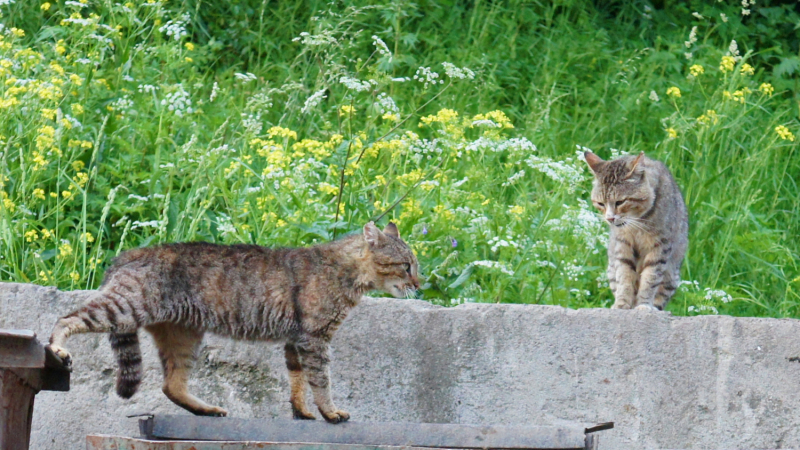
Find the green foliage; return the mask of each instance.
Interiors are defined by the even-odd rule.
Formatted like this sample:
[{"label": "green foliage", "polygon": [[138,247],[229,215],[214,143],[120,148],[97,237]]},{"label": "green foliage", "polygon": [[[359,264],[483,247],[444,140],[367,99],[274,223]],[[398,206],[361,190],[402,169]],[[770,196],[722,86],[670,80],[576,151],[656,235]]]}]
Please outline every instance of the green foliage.
[{"label": "green foliage", "polygon": [[392,4],[191,0],[127,2],[89,0],[45,3],[19,2],[0,5],[5,26],[0,44],[0,237],[2,279],[76,288],[96,287],[108,262],[123,249],[172,241],[201,240],[301,246],[357,230],[369,219],[394,220],[419,256],[425,276],[424,299],[448,305],[469,301],[540,303],[577,307],[609,305],[612,297],[604,280],[606,229],[587,203],[591,177],[579,155],[588,147],[605,157],[642,151],[667,163],[683,190],[690,212],[690,247],[683,275],[688,281],[669,307],[676,314],[714,313],[798,317],[800,166],[797,150],[798,14],[793,3],[765,2],[744,9],[740,3],[683,2],[667,8],[634,1],[522,4],[397,1]]}]

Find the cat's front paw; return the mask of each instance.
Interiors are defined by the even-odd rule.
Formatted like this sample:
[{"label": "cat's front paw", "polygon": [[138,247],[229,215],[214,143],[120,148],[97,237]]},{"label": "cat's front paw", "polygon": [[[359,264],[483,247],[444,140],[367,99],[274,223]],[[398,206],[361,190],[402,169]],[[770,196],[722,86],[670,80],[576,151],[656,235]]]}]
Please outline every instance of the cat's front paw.
[{"label": "cat's front paw", "polygon": [[197,409],[192,411],[195,415],[201,416],[218,417],[225,417],[228,415],[228,411],[222,408],[215,406],[209,406],[201,409]]},{"label": "cat's front paw", "polygon": [[58,359],[62,366],[67,370],[71,370],[72,364],[72,359],[70,354],[67,350],[62,347],[55,345],[46,345],[45,350],[49,352]]},{"label": "cat's front paw", "polygon": [[292,405],[292,411],[294,420],[316,420],[316,417],[308,411],[304,409],[299,409]]},{"label": "cat's front paw", "polygon": [[638,310],[653,311],[660,311],[659,309],[654,306],[650,304],[641,304],[637,305],[634,309]]},{"label": "cat's front paw", "polygon": [[327,414],[321,411],[320,411],[327,422],[334,424],[344,422],[350,419],[350,414],[342,410],[335,410]]},{"label": "cat's front paw", "polygon": [[611,307],[611,309],[630,309],[630,306],[627,304],[620,302],[615,302]]}]

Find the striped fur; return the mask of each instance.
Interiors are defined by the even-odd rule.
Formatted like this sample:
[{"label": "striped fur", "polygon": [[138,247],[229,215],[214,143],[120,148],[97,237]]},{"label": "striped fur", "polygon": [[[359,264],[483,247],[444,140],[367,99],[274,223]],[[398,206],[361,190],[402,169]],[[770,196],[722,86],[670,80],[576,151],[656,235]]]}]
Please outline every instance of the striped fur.
[{"label": "striped fur", "polygon": [[113,333],[109,334],[109,339],[112,349],[115,353],[118,364],[118,371],[116,383],[116,391],[119,396],[126,399],[131,398],[137,390],[141,380],[141,366],[142,360],[138,337],[137,333]]},{"label": "striped fur", "polygon": [[613,308],[624,309],[634,308],[663,310],[680,284],[680,271],[688,244],[688,215],[680,190],[666,166],[661,162],[648,158],[642,153],[637,156],[627,156],[611,161],[604,161],[592,152],[585,152],[585,159],[596,176],[592,192],[592,201],[610,225],[608,248],[608,280],[615,297]]},{"label": "striped fur", "polygon": [[50,339],[50,349],[68,365],[71,357],[63,345],[70,335],[91,332],[110,333],[110,341],[118,360],[117,394],[127,399],[135,393],[141,379],[141,358],[137,330],[142,327],[154,338],[164,372],[163,392],[173,402],[197,415],[227,415],[226,410],[205,403],[188,392],[187,381],[204,333],[209,332],[245,340],[282,341],[286,343],[286,361],[290,376],[292,410],[296,418],[313,419],[305,403],[306,388],[310,386],[315,403],[325,419],[334,423],[348,420],[349,414],[334,407],[330,392],[328,347],[335,331],[367,290],[381,290],[402,298],[419,288],[417,260],[391,223],[382,231],[369,222],[364,228],[364,233],[308,248],[274,249],[248,245],[227,246],[204,243],[172,244],[128,251],[120,255],[106,272],[102,285],[84,306],[58,320]]}]

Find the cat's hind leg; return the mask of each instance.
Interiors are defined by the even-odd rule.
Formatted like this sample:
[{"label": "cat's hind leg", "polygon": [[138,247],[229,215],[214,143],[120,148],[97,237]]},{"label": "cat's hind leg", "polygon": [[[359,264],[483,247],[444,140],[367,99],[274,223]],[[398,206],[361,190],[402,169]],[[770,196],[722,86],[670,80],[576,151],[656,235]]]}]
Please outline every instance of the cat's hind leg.
[{"label": "cat's hind leg", "polygon": [[347,421],[351,416],[345,411],[337,409],[332,400],[330,386],[328,343],[321,338],[309,338],[296,344],[302,368],[306,376],[314,397],[314,401],[320,412],[328,423],[338,423]]},{"label": "cat's hind leg", "polygon": [[286,363],[289,374],[290,386],[291,390],[290,401],[294,419],[309,420],[315,420],[314,415],[307,410],[306,400],[307,380],[302,368],[298,351],[293,343],[286,343],[285,348],[285,353]]},{"label": "cat's hind leg", "polygon": [[108,291],[102,290],[95,293],[91,299],[83,306],[58,320],[51,335],[48,347],[51,352],[60,359],[65,367],[71,367],[71,356],[64,346],[68,337],[75,334],[94,332],[133,333],[141,326],[152,319],[148,314],[134,309],[124,296],[113,290]]},{"label": "cat's hind leg", "polygon": [[227,411],[220,407],[209,405],[188,392],[187,382],[198,350],[203,337],[203,331],[194,330],[170,323],[160,323],[145,327],[152,336],[158,349],[164,373],[164,381],[162,390],[167,397],[177,405],[196,415],[211,416],[227,416]]}]

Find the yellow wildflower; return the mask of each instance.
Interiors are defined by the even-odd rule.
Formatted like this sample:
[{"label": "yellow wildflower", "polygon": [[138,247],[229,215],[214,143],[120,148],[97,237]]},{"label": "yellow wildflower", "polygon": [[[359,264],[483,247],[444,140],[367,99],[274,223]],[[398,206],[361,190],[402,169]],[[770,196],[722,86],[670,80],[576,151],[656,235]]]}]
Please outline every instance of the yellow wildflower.
[{"label": "yellow wildflower", "polygon": [[681,92],[679,88],[674,86],[667,89],[666,93],[669,97],[670,96],[677,98],[681,98]]},{"label": "yellow wildflower", "polygon": [[472,118],[473,121],[486,120],[491,120],[502,128],[507,129],[513,129],[514,127],[509,118],[503,112],[499,110],[495,110],[485,114],[479,114]]},{"label": "yellow wildflower", "polygon": [[59,252],[58,257],[60,258],[64,258],[69,256],[73,254],[73,249],[70,243],[66,241],[62,241],[58,248]]},{"label": "yellow wildflower", "polygon": [[344,105],[340,107],[339,115],[341,116],[345,116],[345,115],[349,116],[355,113],[356,109],[353,107],[349,105]]},{"label": "yellow wildflower", "polygon": [[766,95],[770,95],[771,96],[774,92],[774,87],[769,83],[762,83],[759,87],[759,91]]},{"label": "yellow wildflower", "polygon": [[721,72],[725,73],[733,71],[734,67],[735,67],[736,61],[732,56],[723,56],[719,68]]},{"label": "yellow wildflower", "polygon": [[400,121],[400,118],[398,114],[392,113],[386,113],[382,115],[382,119],[387,121],[398,122]]},{"label": "yellow wildflower", "polygon": [[59,197],[57,192],[51,192],[49,193],[50,197],[55,198]]},{"label": "yellow wildflower", "polygon": [[716,124],[718,123],[718,116],[715,110],[707,110],[704,114],[697,118],[698,122],[704,125],[707,125],[711,123]]},{"label": "yellow wildflower", "polygon": [[42,235],[42,239],[45,240],[50,238],[54,236],[54,232],[53,230],[49,230],[45,228],[44,227],[41,231]]},{"label": "yellow wildflower", "polygon": [[73,180],[79,187],[83,188],[86,184],[87,183],[89,178],[87,173],[85,172],[78,172],[74,178],[73,176]]},{"label": "yellow wildflower", "polygon": [[78,272],[74,271],[69,274],[69,275],[73,282],[78,282],[80,279],[80,275]]},{"label": "yellow wildflower", "polygon": [[523,207],[519,205],[515,205],[509,209],[509,213],[519,216],[520,216],[526,211]]},{"label": "yellow wildflower", "polygon": [[55,109],[49,109],[43,108],[41,111],[42,116],[47,119],[52,120],[54,120],[56,116],[57,112]]},{"label": "yellow wildflower", "polygon": [[338,194],[338,188],[329,183],[325,182],[318,184],[318,190],[323,193],[329,195]]},{"label": "yellow wildflower", "polygon": [[754,68],[749,64],[748,63],[744,63],[740,69],[740,73],[744,75],[753,75],[754,73]]},{"label": "yellow wildflower", "polygon": [[63,76],[65,73],[65,71],[61,65],[54,61],[49,63],[50,68],[54,71],[59,75]]},{"label": "yellow wildflower", "polygon": [[25,34],[24,30],[13,27],[10,30],[13,35],[17,37],[23,37],[26,35]]},{"label": "yellow wildflower", "polygon": [[192,61],[194,60],[190,57],[185,57],[185,62],[190,63],[194,62]]},{"label": "yellow wildflower", "polygon": [[282,127],[278,126],[274,126],[269,129],[267,133],[270,138],[277,137],[297,139],[297,133],[287,128]]},{"label": "yellow wildflower", "polygon": [[81,86],[83,83],[83,79],[79,76],[76,74],[71,74],[69,77],[71,82],[77,86]]},{"label": "yellow wildflower", "polygon": [[81,104],[77,103],[72,103],[71,107],[73,114],[78,115],[79,115],[83,114],[85,110],[84,108]]},{"label": "yellow wildflower", "polygon": [[282,219],[278,219],[276,223],[276,226],[279,228],[285,227],[288,224]]},{"label": "yellow wildflower", "polygon": [[52,278],[49,278],[52,276],[52,272],[50,271],[45,272],[44,270],[41,270],[38,275],[41,278],[43,282],[48,282],[52,281]]},{"label": "yellow wildflower", "polygon": [[677,131],[674,128],[670,127],[666,129],[669,139],[673,139],[677,137],[678,135]]},{"label": "yellow wildflower", "polygon": [[28,242],[32,242],[38,239],[39,236],[37,231],[35,230],[30,230],[26,232],[25,231],[24,236],[26,241]]},{"label": "yellow wildflower", "polygon": [[184,45],[187,50],[192,51],[195,49],[195,45],[191,42],[186,42]]},{"label": "yellow wildflower", "polygon": [[35,188],[32,193],[33,197],[38,199],[43,200],[46,198],[45,195],[44,190],[41,188]]},{"label": "yellow wildflower", "polygon": [[46,11],[50,9],[51,5],[49,2],[44,2],[40,7],[41,10]]},{"label": "yellow wildflower", "polygon": [[62,197],[66,200],[70,199],[74,195],[72,192],[68,190],[64,190],[63,192],[62,190]]},{"label": "yellow wildflower", "polygon": [[786,140],[793,142],[795,140],[795,136],[787,127],[783,125],[780,125],[775,128],[776,133],[778,134],[781,139]]},{"label": "yellow wildflower", "polygon": [[695,64],[690,67],[690,72],[691,76],[696,77],[704,73],[704,67],[698,64]]},{"label": "yellow wildflower", "polygon": [[83,235],[83,239],[88,243],[91,243],[95,241],[95,239],[93,235],[89,232],[87,232]]}]

